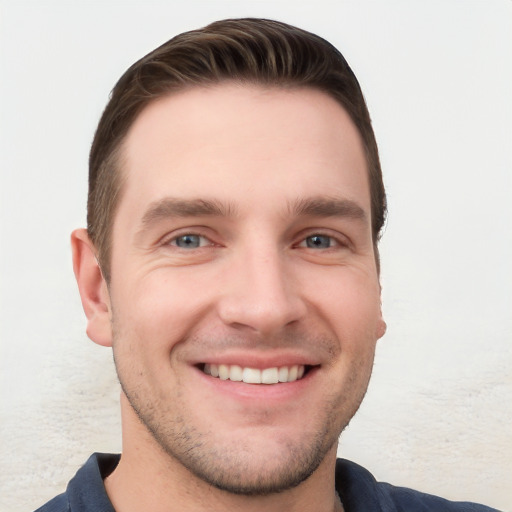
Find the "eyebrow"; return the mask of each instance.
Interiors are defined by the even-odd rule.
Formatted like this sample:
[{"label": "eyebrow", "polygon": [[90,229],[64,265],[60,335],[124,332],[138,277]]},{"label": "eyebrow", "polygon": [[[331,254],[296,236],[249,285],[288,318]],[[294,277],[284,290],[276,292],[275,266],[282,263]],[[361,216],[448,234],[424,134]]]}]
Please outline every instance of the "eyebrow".
[{"label": "eyebrow", "polygon": [[[151,204],[143,215],[141,223],[142,230],[159,221],[174,217],[231,217],[235,215],[237,210],[234,204],[221,202],[213,199],[183,199],[166,197]],[[347,199],[335,198],[320,196],[288,202],[288,210],[290,214],[297,216],[336,217],[343,217],[365,221],[367,216],[363,208],[353,201]]]},{"label": "eyebrow", "polygon": [[366,221],[367,215],[364,209],[358,204],[351,200],[338,198],[324,197],[315,197],[306,199],[298,199],[294,202],[288,204],[289,211],[298,216],[334,217],[347,217],[355,220]]},{"label": "eyebrow", "polygon": [[233,216],[235,212],[235,207],[231,204],[226,204],[218,201],[205,199],[181,199],[168,197],[152,203],[143,215],[141,223],[143,227],[147,227],[152,224],[161,220],[171,217],[186,217],[209,216]]}]

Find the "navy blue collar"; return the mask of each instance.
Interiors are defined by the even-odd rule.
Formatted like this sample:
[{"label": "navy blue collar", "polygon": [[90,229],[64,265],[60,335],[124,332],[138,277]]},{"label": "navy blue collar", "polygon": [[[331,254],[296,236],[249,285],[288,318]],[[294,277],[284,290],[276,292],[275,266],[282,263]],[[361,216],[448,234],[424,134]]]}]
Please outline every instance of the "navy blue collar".
[{"label": "navy blue collar", "polygon": [[73,479],[69,482],[66,492],[71,512],[115,512],[106,491],[103,480],[114,471],[118,464],[120,459],[120,455],[98,453],[94,453],[77,473]]},{"label": "navy blue collar", "polygon": [[[409,489],[392,486],[386,483],[377,482],[371,473],[359,465],[344,459],[338,459],[336,463],[335,484],[346,512],[396,512],[406,510],[417,512],[496,512],[496,510],[480,505],[464,502],[457,503]],[[113,472],[120,460],[120,455],[94,453],[69,483],[65,494],[61,494],[35,512],[115,512],[106,492],[103,480]]]}]

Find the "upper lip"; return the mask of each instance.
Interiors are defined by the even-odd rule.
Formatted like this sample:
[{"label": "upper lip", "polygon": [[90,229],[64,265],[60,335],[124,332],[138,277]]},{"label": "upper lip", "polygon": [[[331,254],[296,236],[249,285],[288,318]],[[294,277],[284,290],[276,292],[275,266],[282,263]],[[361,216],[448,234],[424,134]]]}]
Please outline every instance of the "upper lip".
[{"label": "upper lip", "polygon": [[206,355],[202,359],[192,362],[193,365],[210,364],[214,364],[237,365],[246,368],[262,369],[276,367],[300,365],[309,366],[316,366],[321,363],[318,359],[305,354],[294,352],[281,352],[263,353],[249,352],[245,351],[229,352],[210,356]]}]

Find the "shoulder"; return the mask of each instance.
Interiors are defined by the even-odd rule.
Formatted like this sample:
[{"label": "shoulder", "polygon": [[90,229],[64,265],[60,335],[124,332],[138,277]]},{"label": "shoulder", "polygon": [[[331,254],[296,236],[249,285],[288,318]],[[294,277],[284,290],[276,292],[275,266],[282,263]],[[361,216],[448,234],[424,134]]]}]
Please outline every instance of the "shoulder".
[{"label": "shoulder", "polygon": [[[378,483],[382,493],[390,497],[395,506],[406,506],[416,511],[457,512],[497,512],[496,510],[480,504],[467,502],[453,502],[440,497],[424,493],[407,488],[400,487],[396,487],[386,483]],[[400,507],[398,510],[402,510]]]},{"label": "shoulder", "polygon": [[60,494],[44,505],[36,510],[35,512],[70,512],[70,508],[69,503],[67,499],[66,494]]},{"label": "shoulder", "polygon": [[499,512],[486,506],[467,502],[453,502],[440,497],[424,493],[407,488],[393,486],[387,483],[378,482],[368,470],[350,461],[343,459],[338,459],[336,467],[336,487],[346,508],[346,512],[372,511],[385,512],[402,512],[414,510],[416,512]]},{"label": "shoulder", "polygon": [[74,477],[70,480],[65,493],[59,495],[35,511],[37,512],[115,512],[106,492],[103,481],[115,468],[121,456],[117,455],[94,453],[78,471]]}]

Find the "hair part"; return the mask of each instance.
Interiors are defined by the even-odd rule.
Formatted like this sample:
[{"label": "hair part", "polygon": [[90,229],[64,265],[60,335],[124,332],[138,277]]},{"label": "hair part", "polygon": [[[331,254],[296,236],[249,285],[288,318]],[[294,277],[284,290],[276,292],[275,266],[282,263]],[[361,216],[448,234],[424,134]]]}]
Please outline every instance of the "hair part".
[{"label": "hair part", "polygon": [[173,38],[132,65],[123,75],[114,87],[95,134],[89,158],[89,185],[87,217],[88,233],[98,252],[98,258],[104,276],[108,284],[111,274],[110,262],[113,225],[117,207],[123,193],[122,145],[130,128],[141,111],[151,102],[174,92],[197,86],[208,86],[230,81],[282,88],[311,88],[324,92],[340,103],[347,111],[362,137],[367,161],[370,187],[372,235],[377,266],[379,270],[378,242],[385,220],[387,207],[377,146],[368,110],[358,81],[342,54],[331,44],[317,35],[281,22],[263,19],[247,18],[217,21],[201,29],[183,33]]}]

